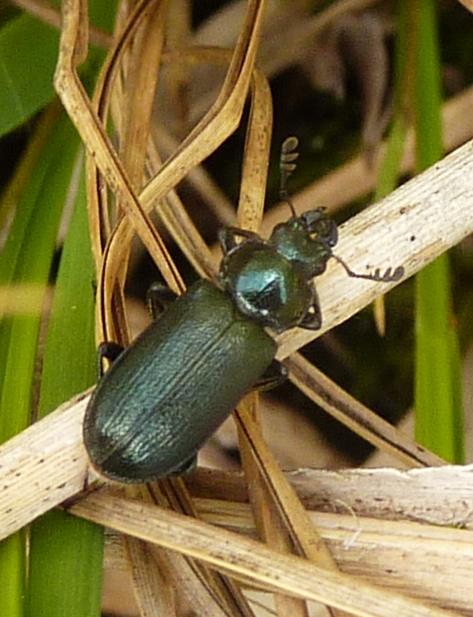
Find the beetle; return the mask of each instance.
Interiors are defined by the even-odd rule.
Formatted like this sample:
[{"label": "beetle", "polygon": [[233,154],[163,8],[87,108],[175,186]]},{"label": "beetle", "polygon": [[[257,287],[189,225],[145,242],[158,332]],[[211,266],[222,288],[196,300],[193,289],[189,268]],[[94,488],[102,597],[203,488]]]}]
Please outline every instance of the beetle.
[{"label": "beetle", "polygon": [[86,410],[83,433],[84,441],[91,463],[99,474],[109,479],[125,483],[153,481],[168,475],[183,473],[194,466],[199,449],[251,389],[277,385],[285,376],[285,368],[275,361],[276,343],[266,328],[278,333],[294,327],[317,329],[322,325],[321,312],[313,279],[325,271],[328,260],[333,257],[343,265],[349,275],[379,281],[399,280],[403,273],[402,268],[369,274],[354,274],[332,250],[338,239],[337,225],[320,207],[297,216],[294,211],[287,221],[276,225],[267,241],[252,232],[235,227],[225,228],[219,235],[223,255],[217,284],[200,279],[172,303],[168,302],[170,292],[154,287],[154,308],[165,306],[158,317],[124,350],[112,345],[113,353],[121,352],[97,385]]}]

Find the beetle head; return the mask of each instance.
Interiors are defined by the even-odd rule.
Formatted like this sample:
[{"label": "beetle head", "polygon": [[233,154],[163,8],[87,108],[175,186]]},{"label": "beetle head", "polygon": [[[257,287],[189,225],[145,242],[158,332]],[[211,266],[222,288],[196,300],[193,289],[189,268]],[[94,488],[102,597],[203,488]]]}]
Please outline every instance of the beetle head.
[{"label": "beetle head", "polygon": [[326,268],[327,261],[332,255],[332,247],[338,242],[338,231],[335,221],[326,216],[323,207],[305,212],[299,216],[293,216],[287,221],[276,226],[271,235],[269,242],[276,250],[301,270],[308,279],[323,273]]}]

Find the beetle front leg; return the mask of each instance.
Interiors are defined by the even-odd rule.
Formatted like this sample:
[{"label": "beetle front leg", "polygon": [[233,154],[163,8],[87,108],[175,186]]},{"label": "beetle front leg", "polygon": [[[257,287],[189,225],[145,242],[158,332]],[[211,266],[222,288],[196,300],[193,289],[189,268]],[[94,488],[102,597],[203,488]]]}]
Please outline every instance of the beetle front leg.
[{"label": "beetle front leg", "polygon": [[218,235],[219,241],[221,245],[224,256],[231,250],[237,246],[236,238],[240,237],[248,240],[252,240],[257,241],[261,244],[261,239],[256,233],[240,228],[231,226],[219,230]]},{"label": "beetle front leg", "polygon": [[149,288],[147,294],[147,306],[153,319],[156,320],[167,307],[176,300],[178,296],[168,287],[160,283],[154,282]]}]

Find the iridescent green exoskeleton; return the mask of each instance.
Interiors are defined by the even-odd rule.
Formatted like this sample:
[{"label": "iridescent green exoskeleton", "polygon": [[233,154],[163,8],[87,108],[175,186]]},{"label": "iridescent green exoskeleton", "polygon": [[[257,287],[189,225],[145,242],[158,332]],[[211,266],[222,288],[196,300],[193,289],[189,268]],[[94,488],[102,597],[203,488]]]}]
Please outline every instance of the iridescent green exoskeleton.
[{"label": "iridescent green exoskeleton", "polygon": [[266,329],[279,332],[295,327],[320,329],[322,318],[313,278],[324,272],[328,259],[335,257],[352,276],[382,281],[397,280],[402,276],[402,269],[367,276],[354,273],[332,251],[338,239],[337,226],[321,209],[313,209],[277,225],[267,241],[246,230],[231,227],[221,231],[220,240],[224,254],[216,284],[203,280],[197,282],[183,295],[170,304],[168,290],[154,290],[155,306],[160,303],[167,305],[145,331],[125,350],[111,346],[118,356],[97,385],[87,409],[84,424],[84,440],[92,465],[102,476],[122,482],[145,482],[186,471],[193,466],[199,449],[231,412],[243,396],[253,388],[274,386],[285,376],[284,368],[275,361],[276,343]]}]

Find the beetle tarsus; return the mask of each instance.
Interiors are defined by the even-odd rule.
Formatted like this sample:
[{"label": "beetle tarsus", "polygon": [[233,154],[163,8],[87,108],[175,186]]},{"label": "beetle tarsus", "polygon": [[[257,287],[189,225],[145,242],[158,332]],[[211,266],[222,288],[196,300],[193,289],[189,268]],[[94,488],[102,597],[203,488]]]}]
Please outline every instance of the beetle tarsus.
[{"label": "beetle tarsus", "polygon": [[354,278],[369,280],[377,282],[395,282],[401,279],[404,275],[404,269],[402,266],[398,266],[393,272],[391,267],[387,268],[382,274],[379,268],[375,269],[374,273],[366,274],[354,272],[348,266],[340,257],[332,253],[332,257],[344,268],[349,277]]}]

